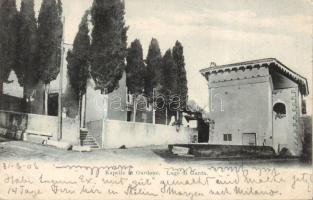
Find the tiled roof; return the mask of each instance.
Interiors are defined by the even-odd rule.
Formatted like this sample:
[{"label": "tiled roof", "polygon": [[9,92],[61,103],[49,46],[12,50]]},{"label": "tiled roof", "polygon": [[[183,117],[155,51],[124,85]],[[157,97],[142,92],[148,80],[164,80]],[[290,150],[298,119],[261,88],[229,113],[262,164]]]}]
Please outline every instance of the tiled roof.
[{"label": "tiled roof", "polygon": [[[237,70],[242,68],[244,69],[250,67],[260,66],[265,65],[271,67],[277,67],[281,73],[288,77],[300,85],[300,90],[301,88],[303,95],[308,95],[309,91],[308,90],[308,86],[307,79],[290,69],[278,60],[275,58],[265,58],[263,59],[254,60],[248,61],[235,63],[222,65],[216,65],[200,70],[200,73],[206,77],[207,74],[222,72],[226,71],[227,70],[231,70],[235,69]],[[273,64],[275,65],[270,65]]]}]

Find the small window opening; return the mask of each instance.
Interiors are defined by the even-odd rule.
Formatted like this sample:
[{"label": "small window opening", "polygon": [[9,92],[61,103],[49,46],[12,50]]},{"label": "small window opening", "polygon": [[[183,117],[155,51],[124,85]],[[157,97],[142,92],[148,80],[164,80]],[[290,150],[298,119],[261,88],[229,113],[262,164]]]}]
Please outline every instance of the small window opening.
[{"label": "small window opening", "polygon": [[273,110],[275,114],[275,119],[279,118],[280,119],[286,116],[286,108],[285,104],[281,103],[276,103],[273,108]]},{"label": "small window opening", "polygon": [[224,137],[224,141],[232,141],[232,134],[224,134],[223,137],[224,135],[223,139]]}]

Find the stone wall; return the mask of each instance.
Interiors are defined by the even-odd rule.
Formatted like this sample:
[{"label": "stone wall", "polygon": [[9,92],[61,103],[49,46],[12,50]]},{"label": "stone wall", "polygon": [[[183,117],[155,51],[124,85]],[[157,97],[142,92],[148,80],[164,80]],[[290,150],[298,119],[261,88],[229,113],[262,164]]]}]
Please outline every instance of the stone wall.
[{"label": "stone wall", "polygon": [[[27,139],[29,135],[34,136],[40,136],[38,137],[48,138],[52,140],[57,140],[57,134],[59,130],[58,126],[59,122],[58,117],[53,116],[30,114],[22,113],[7,111],[0,111],[0,134],[8,138],[20,140]],[[72,144],[79,144],[79,124],[78,120],[71,119],[67,118],[63,118],[62,123],[62,141],[68,142]]]},{"label": "stone wall", "polygon": [[303,131],[303,136],[302,140],[303,146],[303,150],[302,155],[303,159],[304,159],[309,162],[312,162],[312,116],[309,116],[308,115],[300,117],[300,121],[301,127]]},{"label": "stone wall", "polygon": [[63,118],[62,121],[62,141],[68,142],[69,143],[73,145],[79,145],[80,143],[80,133],[79,120],[77,119],[67,118]]},{"label": "stone wall", "polygon": [[[260,146],[272,146],[277,153],[284,148],[288,148],[292,155],[298,156],[301,155],[302,149],[301,139],[303,136],[299,122],[299,118],[301,114],[301,104],[302,98],[297,83],[276,71],[272,70],[265,66],[247,68],[241,67],[231,70],[221,70],[208,75],[209,95],[209,117],[214,123],[210,128],[209,144],[248,145],[246,140],[252,140],[255,134],[255,145]],[[273,111],[273,106],[277,103],[281,103],[285,105],[286,113],[281,115]],[[231,139],[227,139],[228,135],[231,135]],[[227,134],[225,139],[224,134]]]},{"label": "stone wall", "polygon": [[26,133],[27,132],[31,134],[39,134],[45,136],[56,138],[57,138],[58,126],[58,117],[54,116],[41,115],[33,114],[28,114],[28,121]]},{"label": "stone wall", "polygon": [[273,130],[274,142],[273,147],[277,153],[284,147],[289,149],[293,155],[300,155],[302,150],[301,136],[302,134],[299,124],[300,111],[298,105],[299,105],[298,98],[299,93],[298,88],[287,88],[273,91],[273,107],[277,103],[283,103],[286,107],[286,115],[279,117],[277,117],[273,110]]},{"label": "stone wall", "polygon": [[[209,102],[210,109],[209,118],[214,121],[214,125],[211,127],[209,139],[209,144],[222,144],[243,145],[243,133],[252,133],[256,135],[256,145],[272,145],[272,114],[271,110],[272,100],[272,96],[270,83],[268,77],[257,77],[244,80],[225,81],[223,86],[221,81],[218,86],[211,84],[209,88],[210,97]],[[224,141],[224,134],[231,134],[231,141]]]},{"label": "stone wall", "polygon": [[[123,145],[127,147],[137,147],[151,145],[163,145],[177,143],[191,143],[193,137],[197,134],[196,130],[184,127],[180,127],[177,131],[175,126],[170,126],[154,124],[142,123],[127,122],[116,120],[104,120],[102,127],[100,121],[89,122],[87,126],[89,133],[93,135],[102,148],[117,148]],[[102,136],[99,136],[101,132]]]},{"label": "stone wall", "polygon": [[86,98],[86,122],[98,120],[109,119],[127,121],[126,96],[126,75],[124,72],[123,76],[119,82],[119,87],[115,90],[109,94],[101,94],[101,90],[95,90],[95,83],[90,80],[87,85]]}]

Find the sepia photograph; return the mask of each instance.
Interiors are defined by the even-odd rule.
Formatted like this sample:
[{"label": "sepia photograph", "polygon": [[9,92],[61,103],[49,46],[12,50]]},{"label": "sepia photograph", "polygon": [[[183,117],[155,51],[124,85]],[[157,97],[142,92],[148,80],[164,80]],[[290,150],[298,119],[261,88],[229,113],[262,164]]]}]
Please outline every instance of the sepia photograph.
[{"label": "sepia photograph", "polygon": [[313,21],[311,0],[105,0],[0,0],[0,199],[133,199],[148,200],[165,199],[178,200],[225,199],[260,199],[299,200],[313,198],[312,138],[312,99]]}]

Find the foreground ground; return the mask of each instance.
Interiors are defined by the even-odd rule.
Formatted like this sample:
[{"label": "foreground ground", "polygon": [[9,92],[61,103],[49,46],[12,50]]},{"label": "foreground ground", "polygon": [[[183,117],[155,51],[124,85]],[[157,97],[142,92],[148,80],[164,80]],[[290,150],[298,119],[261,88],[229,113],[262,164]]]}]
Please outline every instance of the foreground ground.
[{"label": "foreground ground", "polygon": [[134,161],[139,164],[151,161],[161,163],[184,163],[200,165],[242,164],[249,165],[266,165],[298,167],[300,166],[305,167],[311,166],[297,159],[231,159],[233,160],[225,159],[195,158],[193,157],[181,157],[169,154],[168,150],[166,145],[162,146],[150,146],[133,148],[119,149],[105,149],[95,150],[91,152],[78,152],[61,150],[54,147],[31,143],[23,141],[12,141],[0,137],[0,160],[34,160],[54,162],[60,162],[97,161],[119,160]]}]

